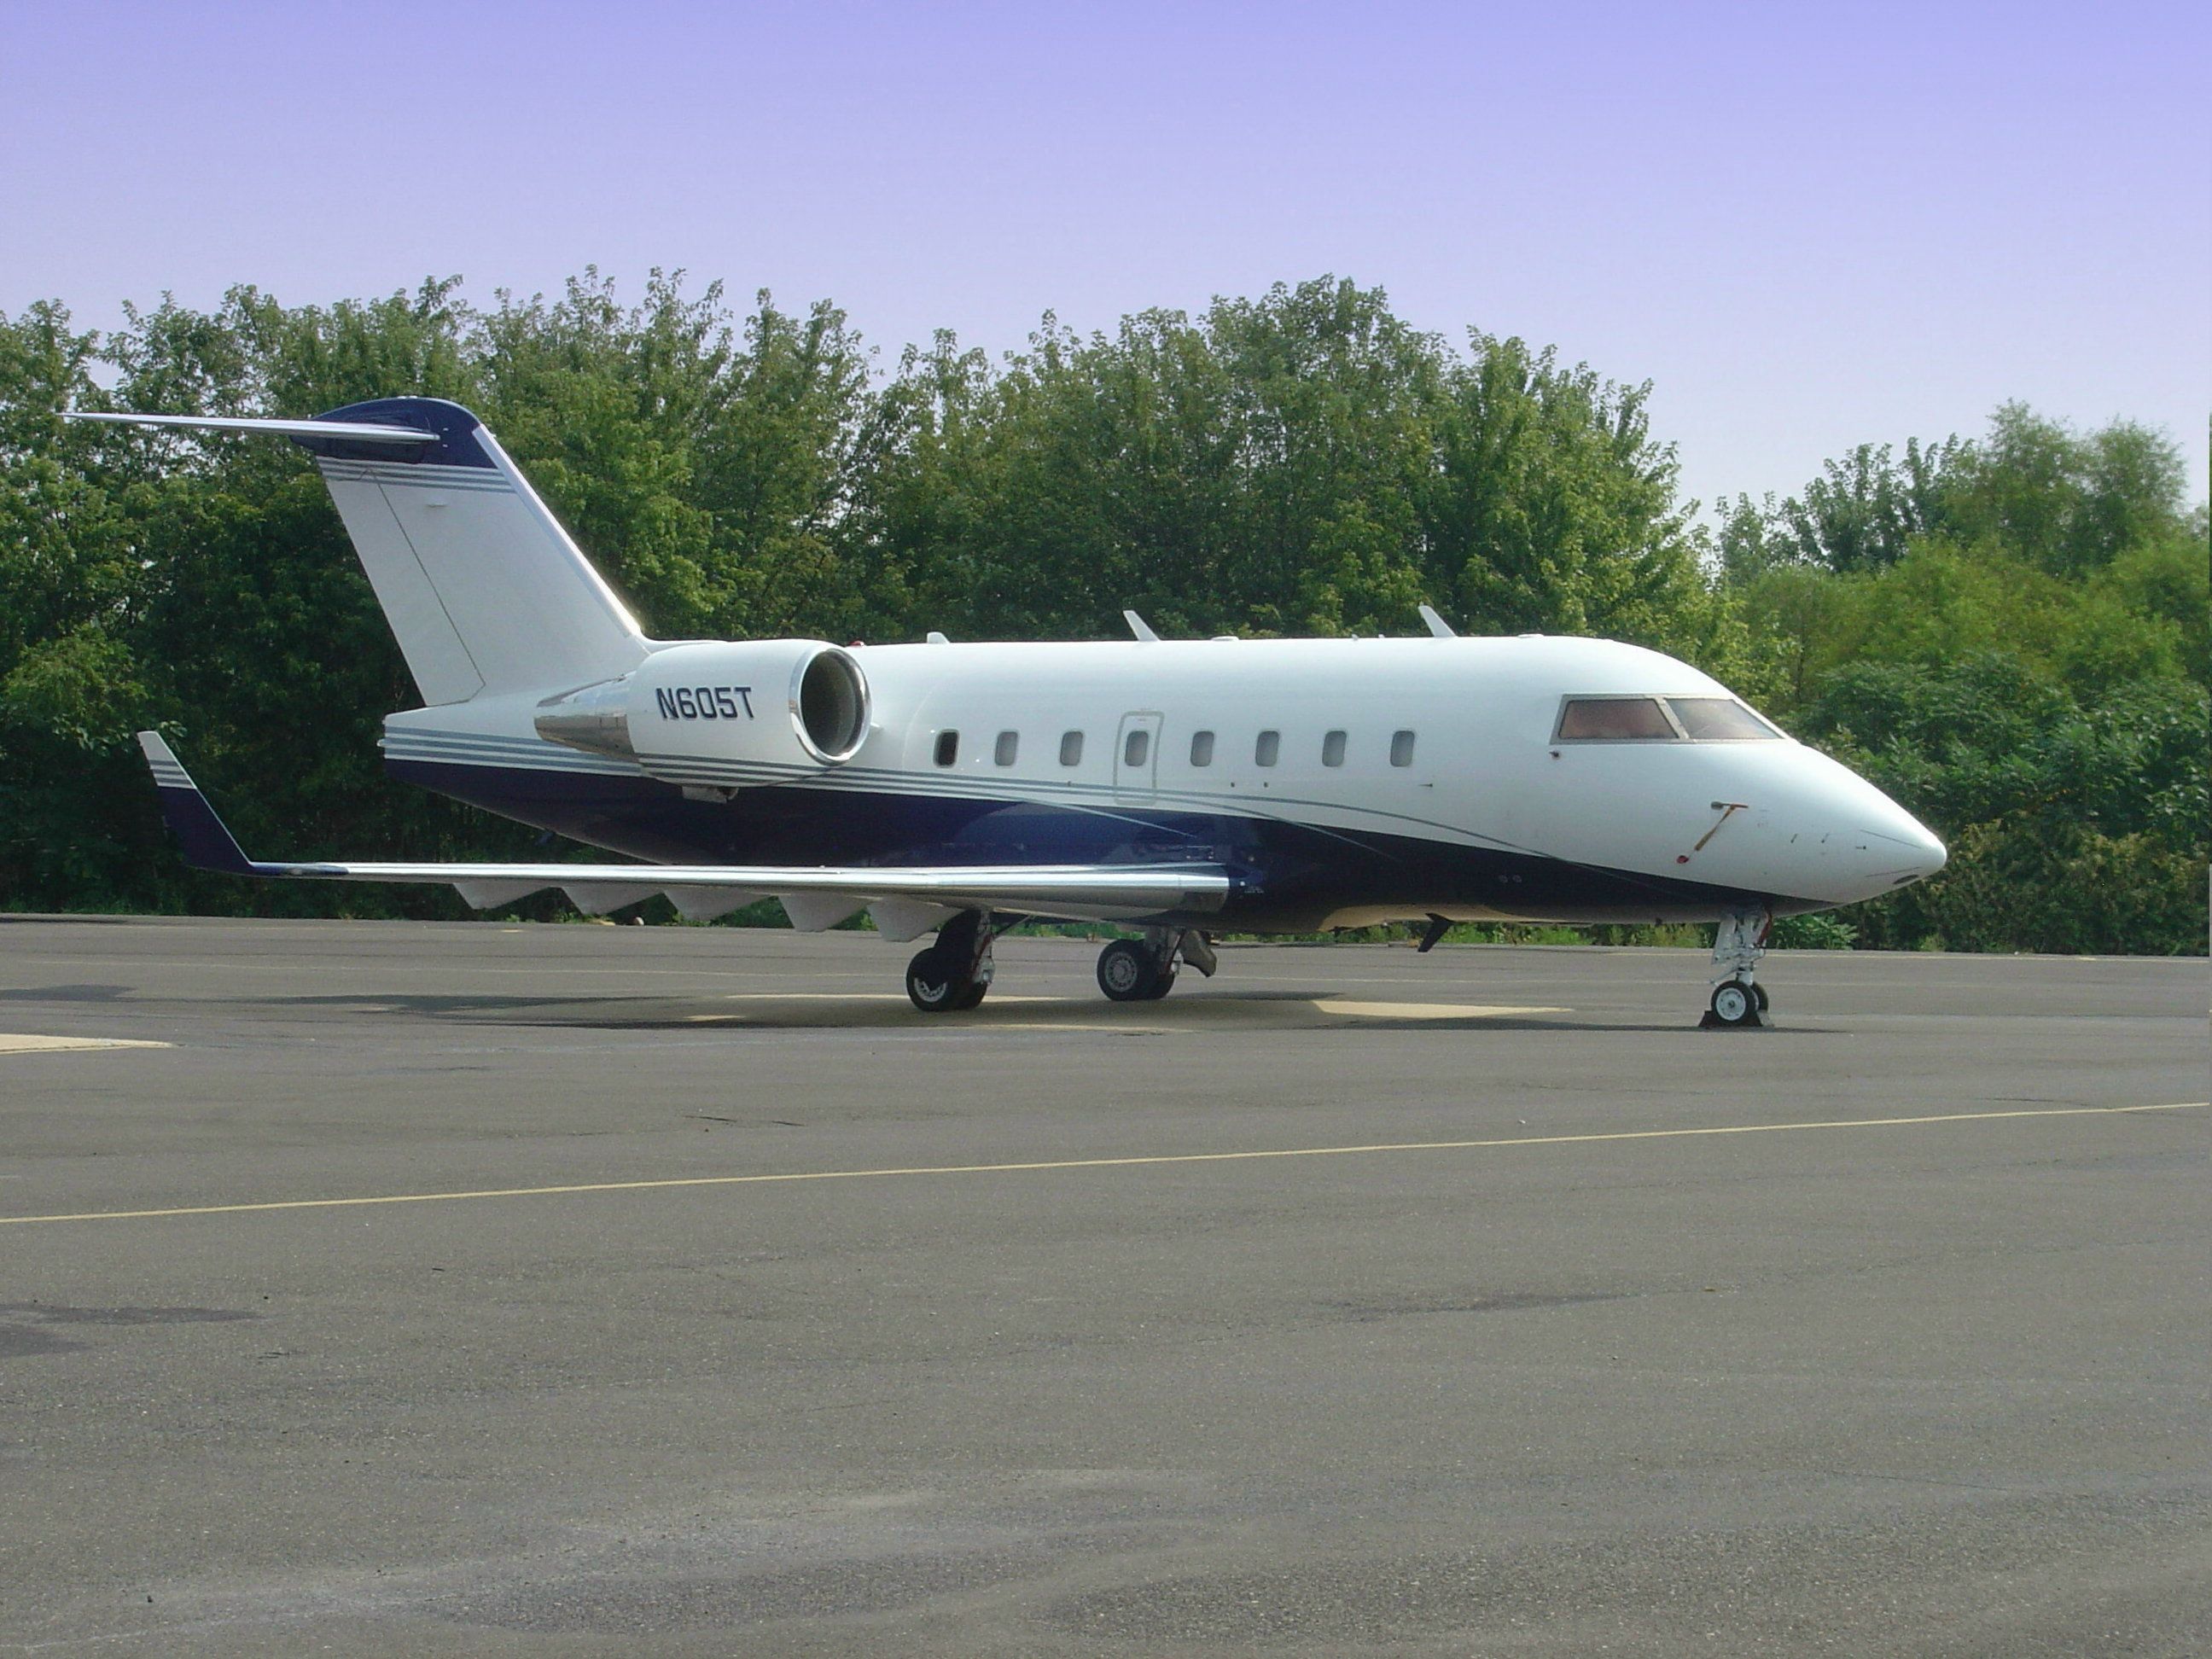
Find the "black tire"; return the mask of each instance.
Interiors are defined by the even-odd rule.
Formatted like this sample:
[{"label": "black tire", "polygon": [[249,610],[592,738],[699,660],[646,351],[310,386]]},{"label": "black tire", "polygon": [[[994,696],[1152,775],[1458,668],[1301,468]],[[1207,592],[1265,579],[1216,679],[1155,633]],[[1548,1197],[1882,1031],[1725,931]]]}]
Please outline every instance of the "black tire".
[{"label": "black tire", "polygon": [[1731,1027],[1750,1026],[1757,1023],[1759,1011],[1754,988],[1730,979],[1714,988],[1710,1003],[1712,1018],[1720,1024]]},{"label": "black tire", "polygon": [[978,980],[971,982],[955,1006],[955,1012],[970,1012],[981,1004],[988,991],[988,981]]},{"label": "black tire", "polygon": [[1172,966],[1164,969],[1155,969],[1153,983],[1144,1000],[1157,1000],[1164,998],[1173,988],[1177,975],[1177,969]]},{"label": "black tire", "polygon": [[1153,988],[1162,976],[1151,952],[1137,942],[1120,939],[1107,945],[1098,958],[1097,975],[1100,988],[1109,1000],[1122,1002],[1146,1000],[1165,992]]},{"label": "black tire", "polygon": [[1767,989],[1762,985],[1754,985],[1753,988],[1759,1012],[1763,1013],[1770,1008],[1770,997]]},{"label": "black tire", "polygon": [[933,945],[916,954],[908,963],[906,975],[907,993],[917,1009],[928,1014],[957,1012],[964,1006],[963,999],[977,988],[962,974],[953,969],[947,957]]}]

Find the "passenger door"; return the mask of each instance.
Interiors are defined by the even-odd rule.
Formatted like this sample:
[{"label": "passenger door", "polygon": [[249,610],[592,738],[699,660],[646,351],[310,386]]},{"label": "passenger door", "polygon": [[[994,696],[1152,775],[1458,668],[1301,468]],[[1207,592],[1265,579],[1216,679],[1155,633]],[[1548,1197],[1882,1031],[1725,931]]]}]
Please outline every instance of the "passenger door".
[{"label": "passenger door", "polygon": [[1154,794],[1163,714],[1154,711],[1134,711],[1123,714],[1116,736],[1114,759],[1114,781],[1116,798],[1124,801],[1148,802]]}]

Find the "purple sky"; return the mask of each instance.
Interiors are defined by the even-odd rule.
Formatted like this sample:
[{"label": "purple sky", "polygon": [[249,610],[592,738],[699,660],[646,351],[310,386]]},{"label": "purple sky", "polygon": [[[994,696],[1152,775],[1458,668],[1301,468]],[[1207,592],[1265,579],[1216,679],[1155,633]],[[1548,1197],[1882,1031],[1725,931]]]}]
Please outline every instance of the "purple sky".
[{"label": "purple sky", "polygon": [[57,296],[95,326],[167,289],[196,306],[246,280],[292,303],[374,294],[459,272],[474,297],[550,288],[593,261],[634,294],[653,264],[723,278],[740,301],[766,286],[787,306],[831,297],[885,353],[943,325],[995,352],[1018,346],[1046,307],[1085,331],[1150,305],[1186,307],[1330,270],[1388,289],[1398,311],[1425,328],[1522,334],[1619,379],[1654,380],[1656,428],[1680,444],[1687,494],[1793,489],[1851,443],[1973,431],[2008,397],[2085,425],[2123,415],[2166,426],[2183,444],[2201,498],[2212,375],[2212,142],[2204,112],[2212,7],[2173,6],[1115,5],[186,5],[0,1],[0,309]]}]

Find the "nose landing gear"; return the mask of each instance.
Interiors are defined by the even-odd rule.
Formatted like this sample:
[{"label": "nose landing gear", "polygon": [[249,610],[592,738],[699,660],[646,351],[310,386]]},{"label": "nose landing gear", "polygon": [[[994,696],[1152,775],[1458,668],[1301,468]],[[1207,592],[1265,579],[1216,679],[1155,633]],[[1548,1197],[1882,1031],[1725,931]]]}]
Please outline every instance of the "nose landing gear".
[{"label": "nose landing gear", "polygon": [[934,943],[912,957],[906,971],[908,995],[920,1011],[931,1013],[970,1011],[981,1004],[994,974],[992,951],[993,931],[988,917],[981,911],[966,910],[943,925]]},{"label": "nose landing gear", "polygon": [[1771,911],[1741,910],[1718,926],[1712,957],[1716,974],[1708,1011],[1699,1021],[1700,1029],[1740,1029],[1771,1026],[1768,992],[1755,982],[1756,966],[1764,954],[1772,921]]}]

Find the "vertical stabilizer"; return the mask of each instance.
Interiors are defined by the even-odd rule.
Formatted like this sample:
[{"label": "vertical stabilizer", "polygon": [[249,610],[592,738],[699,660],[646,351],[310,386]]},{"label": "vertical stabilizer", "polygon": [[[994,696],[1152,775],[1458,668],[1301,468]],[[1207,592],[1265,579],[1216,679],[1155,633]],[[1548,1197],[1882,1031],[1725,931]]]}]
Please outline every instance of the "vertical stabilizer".
[{"label": "vertical stabilizer", "polygon": [[482,695],[564,689],[626,673],[645,658],[649,647],[635,622],[476,416],[457,404],[434,399],[393,398],[331,411],[323,422],[422,429],[435,441],[408,447],[343,436],[287,435],[314,453],[335,503],[427,704],[449,704]]}]

